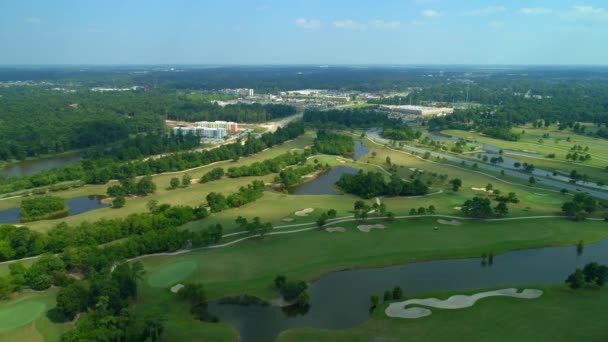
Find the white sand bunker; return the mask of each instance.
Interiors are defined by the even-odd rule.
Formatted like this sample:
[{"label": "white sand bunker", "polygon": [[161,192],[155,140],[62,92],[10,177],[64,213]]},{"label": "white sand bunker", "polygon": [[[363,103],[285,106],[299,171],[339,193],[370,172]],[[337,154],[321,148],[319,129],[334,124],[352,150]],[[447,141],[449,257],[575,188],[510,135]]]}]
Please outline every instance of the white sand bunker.
[{"label": "white sand bunker", "polygon": [[338,160],[339,163],[347,163],[343,160]]},{"label": "white sand bunker", "polygon": [[299,211],[296,211],[294,215],[302,217],[309,216],[307,215],[311,213],[315,210],[312,208],[306,208]]},{"label": "white sand bunker", "polygon": [[461,210],[463,209],[459,206],[457,206],[452,208],[455,210]]},{"label": "white sand bunker", "polygon": [[390,317],[394,317],[414,319],[431,315],[431,310],[426,308],[417,307],[405,308],[409,305],[422,305],[435,308],[446,309],[459,309],[473,306],[477,300],[488,297],[499,296],[505,296],[524,299],[532,299],[540,297],[543,291],[534,289],[525,289],[519,294],[515,288],[509,288],[500,290],[478,293],[470,296],[464,295],[455,295],[450,297],[446,300],[441,300],[436,298],[416,299],[412,299],[400,302],[393,303],[388,306],[385,311],[386,315]]},{"label": "white sand bunker", "polygon": [[343,227],[329,227],[324,229],[330,233],[336,232],[340,232],[341,233],[346,232],[346,229]]},{"label": "white sand bunker", "polygon": [[292,222],[295,220],[292,218],[285,218],[283,219],[282,220],[282,221],[287,222]]},{"label": "white sand bunker", "polygon": [[377,224],[373,225],[360,225],[356,227],[362,232],[368,233],[370,230],[375,229],[385,229],[385,226],[381,224]]},{"label": "white sand bunker", "polygon": [[461,224],[461,222],[457,220],[452,220],[450,221],[442,219],[437,220],[438,223],[446,225],[452,225],[457,226]]},{"label": "white sand bunker", "polygon": [[477,191],[482,191],[486,192],[487,190],[484,188],[471,187],[472,190]]},{"label": "white sand bunker", "polygon": [[178,293],[183,287],[184,289],[184,285],[182,284],[177,284],[170,288],[170,290],[172,293]]}]

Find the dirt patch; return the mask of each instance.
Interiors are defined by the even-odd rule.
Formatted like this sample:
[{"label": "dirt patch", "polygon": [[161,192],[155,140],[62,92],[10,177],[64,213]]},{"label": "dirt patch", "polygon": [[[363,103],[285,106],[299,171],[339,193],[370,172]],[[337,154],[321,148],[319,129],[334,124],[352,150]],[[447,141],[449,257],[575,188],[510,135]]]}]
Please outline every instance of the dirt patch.
[{"label": "dirt patch", "polygon": [[315,210],[312,208],[306,208],[299,211],[296,211],[294,215],[302,217],[309,216],[307,215],[311,213]]},{"label": "dirt patch", "polygon": [[385,226],[381,224],[377,224],[373,225],[360,225],[356,227],[362,232],[368,233],[370,230],[375,229],[385,229]]},{"label": "dirt patch", "polygon": [[178,293],[183,287],[184,289],[184,285],[180,283],[181,284],[177,284],[170,288],[170,291],[173,293]]},{"label": "dirt patch", "polygon": [[329,227],[324,229],[330,233],[336,232],[340,232],[341,233],[346,232],[346,229],[343,227]]},{"label": "dirt patch", "polygon": [[452,225],[457,226],[461,224],[461,222],[457,220],[451,220],[451,221],[440,219],[436,221],[440,224],[448,225]]}]

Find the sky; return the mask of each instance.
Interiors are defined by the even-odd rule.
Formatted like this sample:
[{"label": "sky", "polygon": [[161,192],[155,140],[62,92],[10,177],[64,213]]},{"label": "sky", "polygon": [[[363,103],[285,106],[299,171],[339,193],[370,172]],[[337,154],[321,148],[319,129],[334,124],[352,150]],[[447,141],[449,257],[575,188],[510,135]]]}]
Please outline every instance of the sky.
[{"label": "sky", "polygon": [[223,0],[138,0],[106,0],[102,1],[84,0],[0,0],[0,64],[311,64],[509,64],[608,65],[608,0],[512,0],[508,1],[470,0]]}]

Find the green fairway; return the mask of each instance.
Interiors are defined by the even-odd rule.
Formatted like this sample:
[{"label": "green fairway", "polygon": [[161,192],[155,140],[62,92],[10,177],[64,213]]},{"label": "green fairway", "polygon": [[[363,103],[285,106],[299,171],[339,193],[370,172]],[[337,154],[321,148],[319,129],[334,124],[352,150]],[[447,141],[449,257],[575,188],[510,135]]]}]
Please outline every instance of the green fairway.
[{"label": "green fairway", "polygon": [[[539,288],[545,292],[539,299],[521,300],[505,297],[495,297],[482,299],[471,308],[451,310],[432,309],[432,316],[416,319],[387,318],[383,313],[385,305],[380,305],[370,320],[360,326],[343,330],[325,330],[310,328],[288,330],[279,335],[278,341],[285,342],[326,341],[486,341],[605,341],[608,337],[608,330],[603,319],[608,301],[608,289],[588,288],[575,291],[560,285],[554,286],[531,286],[521,288]],[[427,298],[432,297],[445,298],[457,294],[473,294],[484,290],[417,295],[413,298]]]},{"label": "green fairway", "polygon": [[495,254],[515,249],[562,245],[573,245],[582,240],[586,243],[596,241],[608,235],[605,222],[580,222],[575,224],[564,219],[529,219],[512,221],[485,222],[476,220],[464,221],[458,226],[439,225],[436,218],[410,218],[396,221],[392,223],[380,222],[386,225],[386,229],[363,233],[356,228],[357,223],[340,223],[335,225],[345,227],[348,232],[331,234],[318,229],[290,234],[286,234],[248,240],[223,248],[197,251],[173,256],[155,256],[142,259],[149,279],[159,279],[176,264],[191,262],[197,263],[197,271],[184,280],[204,283],[211,298],[247,293],[269,299],[275,295],[271,284],[276,274],[282,273],[291,278],[312,281],[329,272],[342,269],[362,267],[376,267],[423,260],[474,257],[491,252]]},{"label": "green fairway", "polygon": [[57,292],[56,288],[36,293],[28,292],[19,294],[16,298],[0,303],[0,342],[9,341],[57,341],[62,333],[66,331],[69,327],[69,323],[54,323],[50,321],[46,314],[48,310],[52,309],[56,305],[55,298]]},{"label": "green fairway", "polygon": [[0,310],[0,332],[6,332],[31,322],[36,319],[39,315],[45,311],[46,307],[45,303],[33,300],[29,300],[9,307],[3,306]]},{"label": "green fairway", "polygon": [[163,267],[149,277],[148,278],[148,283],[153,287],[167,287],[175,284],[179,281],[183,279],[188,277],[196,268],[196,263],[189,261],[180,262],[171,264]]}]

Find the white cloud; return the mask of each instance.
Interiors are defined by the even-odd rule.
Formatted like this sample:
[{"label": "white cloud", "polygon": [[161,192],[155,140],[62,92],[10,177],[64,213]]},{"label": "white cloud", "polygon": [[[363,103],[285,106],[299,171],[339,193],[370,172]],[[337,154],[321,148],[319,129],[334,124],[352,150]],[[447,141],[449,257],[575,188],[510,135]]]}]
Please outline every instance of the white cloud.
[{"label": "white cloud", "polygon": [[442,13],[438,11],[430,9],[426,9],[426,10],[421,11],[421,15],[428,18],[434,18],[442,16]]},{"label": "white cloud", "polygon": [[506,8],[502,6],[490,6],[492,7],[488,7],[471,10],[464,13],[464,14],[468,16],[472,16],[489,15],[499,13],[506,11]]},{"label": "white cloud", "polygon": [[541,7],[530,7],[526,8],[521,8],[519,11],[521,14],[531,16],[536,16],[546,14],[548,14],[552,12],[552,10],[547,8]]},{"label": "white cloud", "polygon": [[334,21],[333,24],[335,28],[349,30],[363,30],[367,29],[365,24],[357,23],[357,22],[350,19],[344,19],[346,20],[342,20]]},{"label": "white cloud", "polygon": [[371,27],[382,30],[395,30],[400,28],[402,24],[398,21],[393,21],[375,20],[371,20],[369,24]]},{"label": "white cloud", "polygon": [[608,9],[599,7],[585,6],[578,5],[573,7],[570,11],[566,12],[564,16],[566,19],[575,20],[581,19],[604,20],[608,20]]},{"label": "white cloud", "polygon": [[37,17],[27,17],[26,19],[25,17],[25,22],[29,24],[39,24],[41,23],[41,19]]},{"label": "white cloud", "polygon": [[295,22],[297,26],[308,29],[315,29],[320,28],[321,24],[320,20],[314,19],[297,18]]}]

